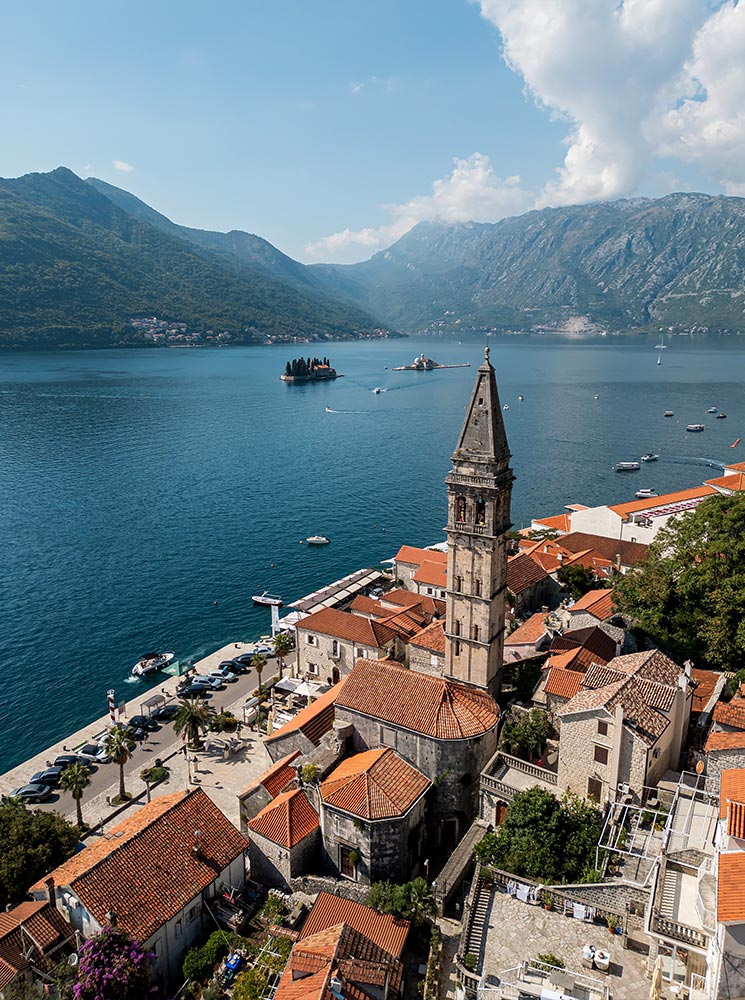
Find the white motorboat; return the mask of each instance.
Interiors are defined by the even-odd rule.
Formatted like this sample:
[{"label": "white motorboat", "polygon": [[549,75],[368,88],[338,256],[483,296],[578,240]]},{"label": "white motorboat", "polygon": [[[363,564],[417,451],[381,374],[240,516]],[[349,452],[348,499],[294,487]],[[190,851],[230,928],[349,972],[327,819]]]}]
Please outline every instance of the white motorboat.
[{"label": "white motorboat", "polygon": [[637,499],[650,498],[656,497],[657,495],[656,491],[652,489],[643,488],[635,491],[635,496]]},{"label": "white motorboat", "polygon": [[686,432],[703,432],[705,429],[705,425],[701,424],[690,424],[686,426]]},{"label": "white motorboat", "polygon": [[283,603],[281,596],[271,594],[266,590],[258,595],[253,595],[252,598],[253,603],[257,605],[282,607]]},{"label": "white motorboat", "polygon": [[670,410],[666,410],[663,414],[664,417],[673,417],[674,415],[674,411]]},{"label": "white motorboat", "polygon": [[330,543],[330,539],[325,536],[318,535],[314,535],[306,538],[307,544],[312,545],[320,546],[321,545],[326,545]]},{"label": "white motorboat", "polygon": [[640,457],[642,462],[653,462],[658,461],[660,455],[652,453],[647,453]]},{"label": "white motorboat", "polygon": [[160,670],[172,663],[176,656],[175,652],[168,652],[164,653],[154,652],[146,654],[136,663],[131,672],[133,676],[145,676]]},{"label": "white motorboat", "polygon": [[375,394],[380,394],[382,390],[381,387],[377,387],[377,386],[373,388],[372,392]]},{"label": "white motorboat", "polygon": [[638,471],[641,467],[640,462],[619,462],[614,467],[614,471],[619,472],[625,472]]},{"label": "white motorboat", "polygon": [[706,413],[711,414],[715,414],[718,412],[718,408],[716,406],[712,406],[708,408],[707,407]]}]

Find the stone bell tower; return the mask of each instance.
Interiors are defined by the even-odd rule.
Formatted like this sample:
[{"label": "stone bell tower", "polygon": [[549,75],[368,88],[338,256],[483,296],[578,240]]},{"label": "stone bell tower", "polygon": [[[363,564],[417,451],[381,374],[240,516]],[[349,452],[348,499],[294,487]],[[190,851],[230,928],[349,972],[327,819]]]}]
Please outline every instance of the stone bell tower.
[{"label": "stone bell tower", "polygon": [[456,449],[452,456],[453,469],[445,480],[448,487],[448,545],[445,674],[456,680],[483,688],[496,697],[500,691],[503,655],[507,566],[507,533],[510,528],[510,501],[513,476],[494,370],[486,346],[484,362],[478,369],[476,382]]}]

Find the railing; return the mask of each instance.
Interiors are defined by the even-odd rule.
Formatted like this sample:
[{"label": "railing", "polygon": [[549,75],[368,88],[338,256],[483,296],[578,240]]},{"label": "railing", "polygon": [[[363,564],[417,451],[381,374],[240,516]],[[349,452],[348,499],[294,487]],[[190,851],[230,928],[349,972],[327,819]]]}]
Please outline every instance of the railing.
[{"label": "railing", "polygon": [[516,789],[491,776],[482,774],[480,778],[480,786],[481,790],[495,793],[510,802],[516,793]]},{"label": "railing", "polygon": [[463,521],[458,521],[447,525],[445,531],[475,534],[489,534],[489,529],[488,525],[476,524]]},{"label": "railing", "polygon": [[500,752],[498,762],[514,768],[549,784],[557,785],[557,774],[543,767],[537,766],[519,758]]},{"label": "railing", "polygon": [[651,930],[657,933],[703,950],[708,947],[708,936],[702,932],[685,924],[657,914],[652,914]]}]

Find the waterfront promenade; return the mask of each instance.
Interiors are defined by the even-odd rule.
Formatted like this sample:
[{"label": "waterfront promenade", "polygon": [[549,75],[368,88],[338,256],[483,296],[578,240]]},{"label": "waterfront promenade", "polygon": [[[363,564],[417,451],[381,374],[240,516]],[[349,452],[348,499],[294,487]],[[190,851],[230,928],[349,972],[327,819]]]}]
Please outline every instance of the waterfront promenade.
[{"label": "waterfront promenade", "polygon": [[[244,725],[241,737],[244,747],[226,760],[218,745],[197,754],[190,754],[191,760],[187,761],[182,751],[183,741],[175,735],[172,724],[166,721],[144,741],[137,745],[125,769],[126,790],[136,796],[145,795],[146,787],[139,774],[159,757],[170,769],[169,780],[152,789],[152,797],[189,787],[189,772],[192,778],[192,787],[202,787],[230,819],[238,826],[237,793],[268,767],[270,762],[259,737]],[[59,754],[73,750],[102,737],[111,721],[106,714],[0,776],[0,796],[7,796],[29,781],[33,773],[43,769]],[[82,800],[85,821],[90,827],[121,813],[122,807],[111,806],[111,801],[119,792],[119,767],[112,763],[92,767],[91,782]],[[258,677],[254,670],[208,696],[209,703],[217,710],[230,710],[242,721],[242,706],[258,687]],[[163,682],[151,688],[140,685],[132,685],[137,694],[127,702],[119,720],[124,721],[143,712],[142,707],[147,698],[160,694],[169,702],[177,701],[176,688],[180,678],[164,675]],[[221,662],[251,650],[257,643],[233,642],[211,653],[195,665],[198,672],[204,674],[216,668]],[[49,800],[31,807],[60,813],[73,821],[77,813],[72,796],[56,788]],[[269,656],[262,675],[264,685],[277,672],[276,657]]]}]

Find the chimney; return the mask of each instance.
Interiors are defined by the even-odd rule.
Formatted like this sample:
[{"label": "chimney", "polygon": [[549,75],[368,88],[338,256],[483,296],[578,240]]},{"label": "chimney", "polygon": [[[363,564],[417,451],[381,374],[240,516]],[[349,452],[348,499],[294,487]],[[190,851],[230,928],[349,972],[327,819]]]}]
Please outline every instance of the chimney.
[{"label": "chimney", "polygon": [[106,919],[108,923],[111,927],[117,927],[117,915],[115,911],[109,910],[106,915]]},{"label": "chimney", "polygon": [[193,852],[196,857],[199,857],[201,850],[201,830],[194,830],[194,841]]},{"label": "chimney", "polygon": [[45,881],[47,892],[48,901],[53,908],[56,904],[56,894],[54,877],[50,876]]},{"label": "chimney", "polygon": [[617,553],[615,557],[615,567],[618,572],[620,572],[621,568],[621,554]]},{"label": "chimney", "polygon": [[683,666],[686,677],[691,678],[692,676],[693,663],[689,658],[684,662]]}]

